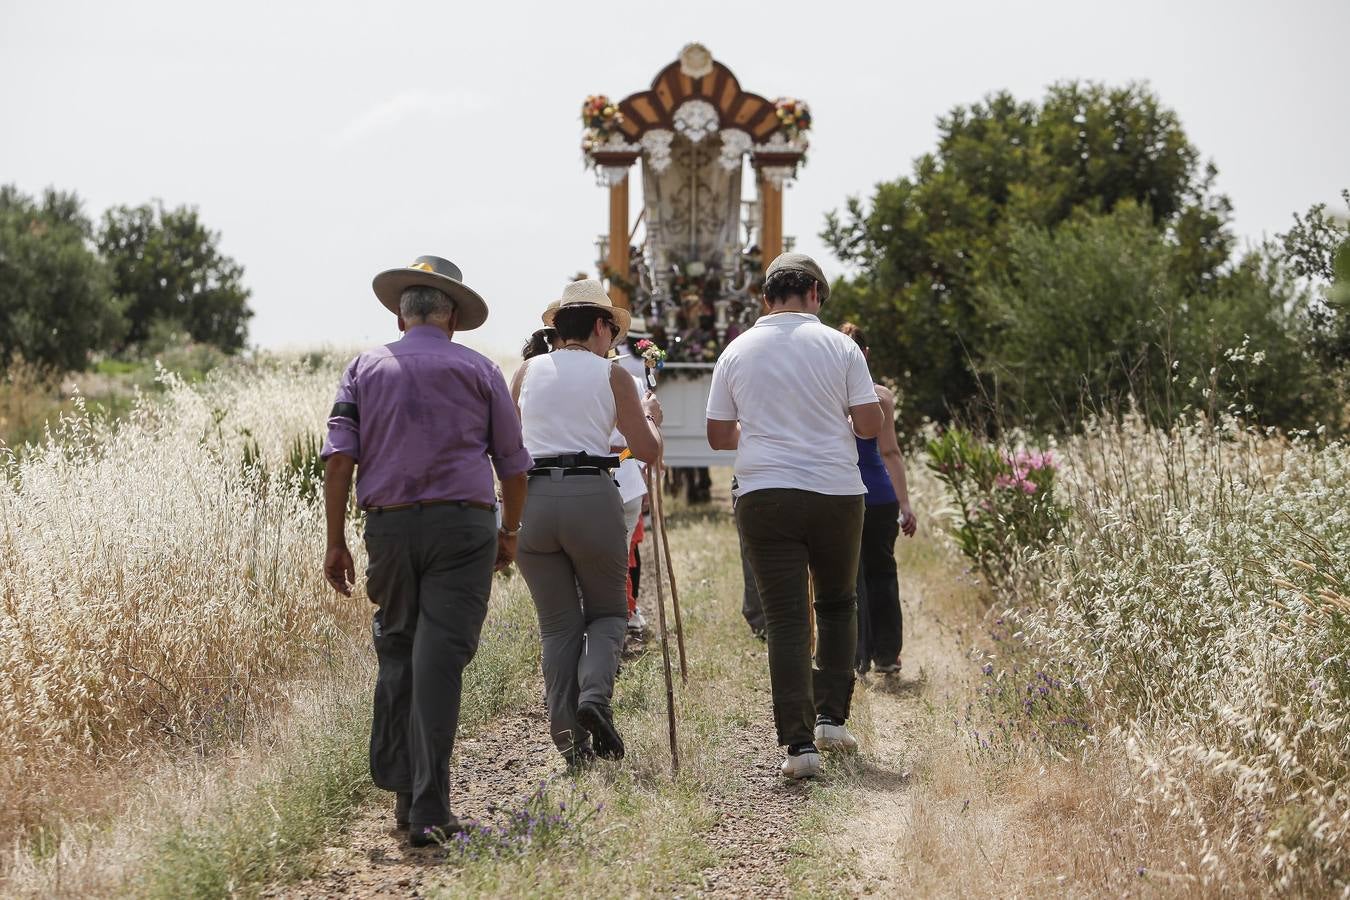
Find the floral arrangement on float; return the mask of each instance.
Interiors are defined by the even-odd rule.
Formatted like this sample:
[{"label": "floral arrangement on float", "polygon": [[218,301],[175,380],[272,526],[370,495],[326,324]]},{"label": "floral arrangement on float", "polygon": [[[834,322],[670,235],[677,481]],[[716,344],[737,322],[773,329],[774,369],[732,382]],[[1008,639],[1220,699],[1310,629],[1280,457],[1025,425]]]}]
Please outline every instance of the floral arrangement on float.
[{"label": "floral arrangement on float", "polygon": [[[665,361],[678,364],[710,364],[715,362],[725,346],[753,322],[758,305],[754,278],[747,277],[741,285],[735,275],[728,277],[718,265],[693,260],[671,264],[667,270],[665,285],[669,293],[663,308],[652,315],[654,339],[665,346]],[[701,377],[702,371],[677,367],[664,370],[665,377]],[[755,255],[745,257],[757,269],[759,256]]]},{"label": "floral arrangement on float", "polygon": [[606,94],[589,95],[582,104],[581,119],[585,130],[581,149],[587,152],[610,141],[611,137],[618,134],[624,118],[617,105],[611,102]]},{"label": "floral arrangement on float", "polygon": [[775,101],[775,111],[779,122],[791,141],[796,142],[811,128],[812,118],[808,104],[804,101],[795,98],[781,97]]},{"label": "floral arrangement on float", "polygon": [[685,302],[715,298],[720,288],[720,273],[697,260],[683,264],[673,264],[671,270],[671,291],[674,296]]}]

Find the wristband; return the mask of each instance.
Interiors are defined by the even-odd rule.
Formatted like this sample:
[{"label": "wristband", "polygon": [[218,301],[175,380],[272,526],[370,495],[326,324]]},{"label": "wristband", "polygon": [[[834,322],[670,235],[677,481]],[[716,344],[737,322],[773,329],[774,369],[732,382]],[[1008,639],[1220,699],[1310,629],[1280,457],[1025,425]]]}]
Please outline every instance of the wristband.
[{"label": "wristband", "polygon": [[521,525],[519,525],[513,530],[507,530],[504,525],[499,527],[499,534],[506,537],[515,537],[521,532]]}]

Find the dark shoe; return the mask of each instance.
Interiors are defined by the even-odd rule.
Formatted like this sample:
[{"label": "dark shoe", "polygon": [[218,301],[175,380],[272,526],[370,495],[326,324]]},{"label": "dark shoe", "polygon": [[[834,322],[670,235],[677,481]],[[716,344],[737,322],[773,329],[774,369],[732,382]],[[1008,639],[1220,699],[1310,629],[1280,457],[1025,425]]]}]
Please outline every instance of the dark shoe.
[{"label": "dark shoe", "polygon": [[409,819],[412,799],[411,792],[399,792],[396,794],[395,813],[396,828],[399,830],[407,830],[411,824]]},{"label": "dark shoe", "polygon": [[456,818],[452,817],[451,821],[445,825],[435,826],[414,825],[410,826],[409,841],[410,846],[417,848],[444,845],[455,835],[463,831],[463,827]]},{"label": "dark shoe", "polygon": [[622,759],[625,751],[623,741],[614,725],[611,712],[597,703],[587,701],[579,705],[577,712],[577,722],[591,734],[593,742],[595,754],[601,758],[615,760]]}]

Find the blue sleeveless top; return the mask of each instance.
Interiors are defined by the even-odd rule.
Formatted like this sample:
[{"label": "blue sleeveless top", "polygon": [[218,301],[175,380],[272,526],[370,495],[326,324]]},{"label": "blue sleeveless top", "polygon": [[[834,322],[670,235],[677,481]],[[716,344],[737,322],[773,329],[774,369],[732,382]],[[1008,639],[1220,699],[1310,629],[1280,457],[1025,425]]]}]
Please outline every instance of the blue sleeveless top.
[{"label": "blue sleeveless top", "polygon": [[858,454],[858,464],[861,476],[867,491],[865,502],[866,506],[878,506],[898,502],[894,487],[879,451],[877,438],[864,439],[855,436]]}]

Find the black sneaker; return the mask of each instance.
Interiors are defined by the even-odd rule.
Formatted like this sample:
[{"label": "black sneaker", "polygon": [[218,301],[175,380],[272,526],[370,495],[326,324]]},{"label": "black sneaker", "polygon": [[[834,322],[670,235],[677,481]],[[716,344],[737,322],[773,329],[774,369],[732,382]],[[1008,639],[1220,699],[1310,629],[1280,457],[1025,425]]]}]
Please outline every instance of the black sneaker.
[{"label": "black sneaker", "polygon": [[412,796],[410,792],[400,792],[396,793],[395,814],[396,829],[400,830],[407,830],[410,826],[410,815]]},{"label": "black sneaker", "polygon": [[594,702],[588,701],[580,704],[577,710],[577,722],[591,734],[595,753],[600,758],[614,760],[622,759],[625,752],[623,740],[614,725],[610,710]]},{"label": "black sneaker", "polygon": [[458,819],[452,816],[449,823],[438,826],[411,825],[408,840],[410,846],[417,848],[445,845],[455,834],[462,832],[463,828]]}]

